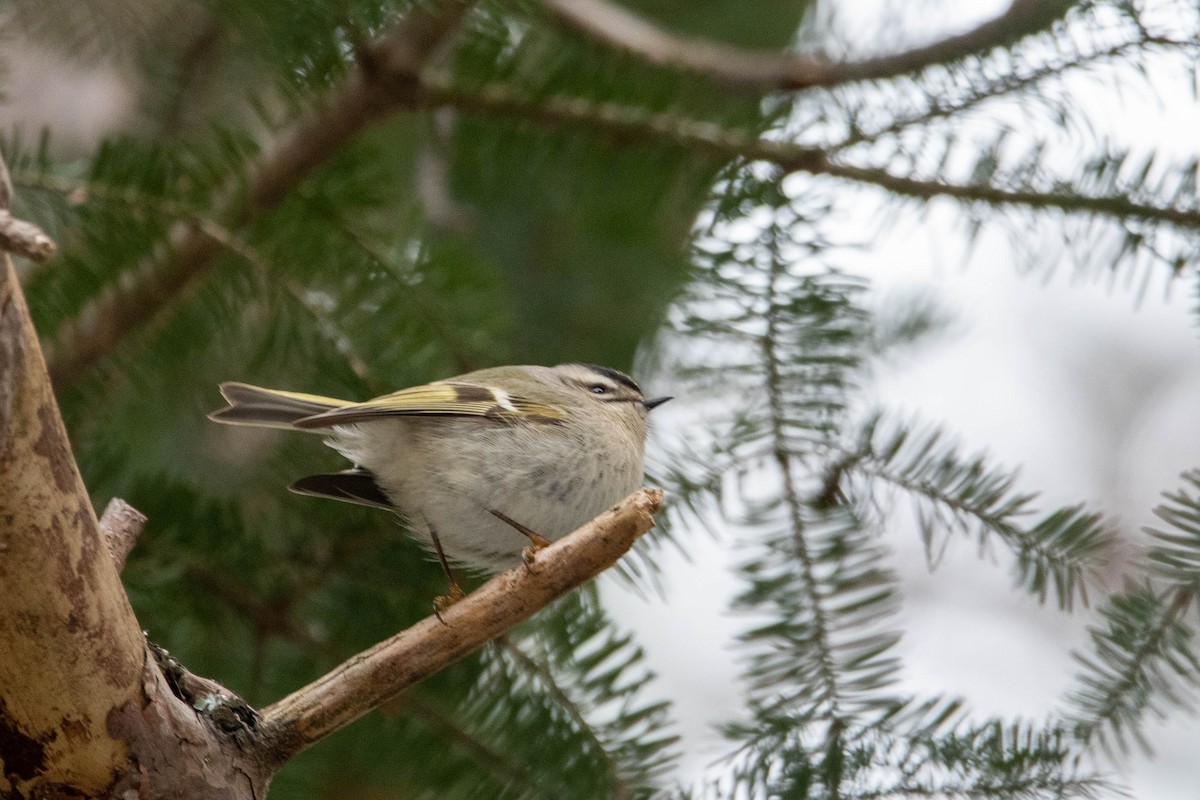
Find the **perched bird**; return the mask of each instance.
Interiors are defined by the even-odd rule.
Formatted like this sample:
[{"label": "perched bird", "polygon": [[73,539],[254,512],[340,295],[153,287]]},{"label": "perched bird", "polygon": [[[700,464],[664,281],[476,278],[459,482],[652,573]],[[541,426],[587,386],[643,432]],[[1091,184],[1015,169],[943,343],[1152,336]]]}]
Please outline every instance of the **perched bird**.
[{"label": "perched bird", "polygon": [[324,433],[328,444],[354,463],[348,471],[304,477],[290,486],[294,492],[391,510],[401,515],[414,535],[436,553],[451,583],[451,602],[461,595],[450,569],[450,562],[488,573],[514,566],[530,544],[536,549],[568,534],[640,486],[648,412],[671,397],[647,399],[635,381],[617,370],[591,364],[569,363],[556,366],[505,366],[485,369],[384,395],[361,403],[230,382],[219,387],[229,406],[209,415],[217,422]]}]

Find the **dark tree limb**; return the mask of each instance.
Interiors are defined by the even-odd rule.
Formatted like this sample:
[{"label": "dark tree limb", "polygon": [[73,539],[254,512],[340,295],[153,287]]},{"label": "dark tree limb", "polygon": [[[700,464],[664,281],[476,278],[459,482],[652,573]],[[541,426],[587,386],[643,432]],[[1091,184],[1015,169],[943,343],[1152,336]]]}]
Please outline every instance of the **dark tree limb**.
[{"label": "dark tree limb", "polygon": [[701,73],[716,80],[768,90],[794,91],[814,87],[826,87],[855,81],[889,78],[981,53],[1049,28],[1077,4],[1074,0],[1014,0],[1004,13],[961,34],[901,52],[854,61],[834,61],[809,55],[753,51],[714,41],[675,35],[610,0],[542,0],[543,4],[567,24],[608,45],[636,53],[652,63]]}]

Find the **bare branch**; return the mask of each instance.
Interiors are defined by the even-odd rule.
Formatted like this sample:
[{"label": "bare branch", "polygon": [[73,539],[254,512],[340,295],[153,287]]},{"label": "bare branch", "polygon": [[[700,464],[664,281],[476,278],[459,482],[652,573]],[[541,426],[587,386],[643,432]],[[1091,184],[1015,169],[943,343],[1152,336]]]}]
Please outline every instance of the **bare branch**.
[{"label": "bare branch", "polygon": [[1003,14],[964,33],[898,53],[855,61],[835,62],[816,56],[752,51],[709,40],[690,38],[667,32],[642,17],[607,0],[542,0],[543,4],[565,22],[597,40],[637,54],[656,64],[703,73],[717,80],[769,90],[799,90],[812,87],[825,87],[849,82],[892,77],[987,51],[1049,28],[1077,4],[1072,0],[1014,0]]},{"label": "bare branch", "polygon": [[653,523],[652,516],[662,504],[662,490],[643,488],[567,537],[538,552],[530,567],[521,566],[498,576],[441,614],[444,624],[432,616],[347,661],[318,680],[263,710],[261,730],[265,759],[279,764],[397,695],[406,688],[435,673],[533,615],[539,609],[613,565]]},{"label": "bare branch", "polygon": [[99,525],[107,548],[118,572],[122,571],[129,553],[135,545],[147,520],[146,516],[122,499],[113,497],[106,507],[99,521]]},{"label": "bare branch", "polygon": [[56,246],[52,239],[33,223],[15,218],[10,211],[13,189],[6,163],[0,157],[0,251],[21,255],[40,263],[52,257],[56,251]]},{"label": "bare branch", "polygon": [[57,248],[53,240],[36,224],[15,218],[8,210],[0,209],[0,249],[23,256],[40,263],[47,261],[55,254]]},{"label": "bare branch", "polygon": [[[469,5],[465,0],[446,0],[433,12],[418,4],[388,32],[368,46],[359,68],[329,94],[315,111],[258,162],[245,193],[234,190],[210,215],[223,229],[234,230],[274,210],[309,174],[368,126],[397,111],[417,107],[418,73],[456,27]],[[54,383],[61,388],[107,353],[125,336],[144,325],[188,286],[208,273],[223,247],[191,221],[176,224],[166,244],[153,257],[133,267],[57,331],[47,346],[47,358]]]}]

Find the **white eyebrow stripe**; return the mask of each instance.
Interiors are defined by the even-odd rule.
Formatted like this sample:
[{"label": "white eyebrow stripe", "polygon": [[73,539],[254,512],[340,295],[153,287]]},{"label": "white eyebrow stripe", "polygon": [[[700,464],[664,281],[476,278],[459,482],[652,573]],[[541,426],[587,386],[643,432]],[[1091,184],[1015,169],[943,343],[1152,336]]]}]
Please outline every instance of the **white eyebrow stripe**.
[{"label": "white eyebrow stripe", "polygon": [[511,400],[506,390],[498,389],[493,389],[493,393],[499,405],[507,411],[515,413],[517,410]]}]

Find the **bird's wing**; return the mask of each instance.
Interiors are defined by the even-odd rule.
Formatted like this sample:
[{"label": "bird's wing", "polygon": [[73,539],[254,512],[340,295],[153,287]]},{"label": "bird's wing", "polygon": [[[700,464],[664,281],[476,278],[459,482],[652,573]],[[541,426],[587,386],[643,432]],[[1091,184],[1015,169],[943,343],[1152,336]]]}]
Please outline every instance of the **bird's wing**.
[{"label": "bird's wing", "polygon": [[478,417],[504,422],[524,421],[538,423],[559,424],[566,419],[561,411],[549,405],[537,403],[502,390],[476,384],[457,382],[438,382],[401,390],[361,403],[346,405],[294,421],[295,427],[303,429],[320,428],[350,424],[396,416],[441,416]]}]

